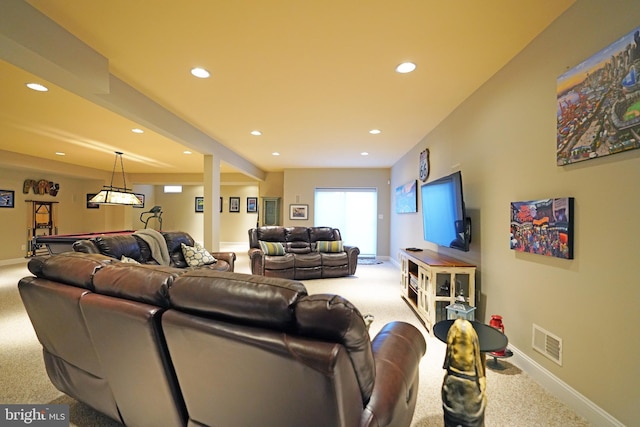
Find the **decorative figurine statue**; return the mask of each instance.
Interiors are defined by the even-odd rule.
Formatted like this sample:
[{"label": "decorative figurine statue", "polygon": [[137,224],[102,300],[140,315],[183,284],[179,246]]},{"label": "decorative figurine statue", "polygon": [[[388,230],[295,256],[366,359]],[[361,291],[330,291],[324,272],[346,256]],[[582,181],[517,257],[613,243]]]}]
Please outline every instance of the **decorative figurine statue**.
[{"label": "decorative figurine statue", "polygon": [[486,385],[484,357],[480,350],[478,337],[471,323],[464,319],[459,318],[453,323],[448,332],[446,354],[443,368],[446,369],[442,387],[442,396],[444,415],[444,427],[484,427],[484,415],[486,404],[486,397],[485,393]]}]

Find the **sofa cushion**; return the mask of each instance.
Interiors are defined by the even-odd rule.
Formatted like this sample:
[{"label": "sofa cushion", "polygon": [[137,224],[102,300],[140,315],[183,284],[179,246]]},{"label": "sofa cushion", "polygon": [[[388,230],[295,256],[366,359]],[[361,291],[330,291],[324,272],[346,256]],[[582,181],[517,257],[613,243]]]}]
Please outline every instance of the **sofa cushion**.
[{"label": "sofa cushion", "polygon": [[316,253],[302,254],[296,254],[295,259],[295,268],[302,268],[321,267],[322,262],[321,261],[321,257],[320,253]]},{"label": "sofa cushion", "polygon": [[187,271],[171,267],[151,265],[123,263],[115,263],[102,269],[94,275],[93,281],[95,292],[102,294],[164,307],[169,307],[169,298],[168,291],[177,277]]},{"label": "sofa cushion", "polygon": [[258,240],[274,242],[286,242],[285,235],[285,228],[280,226],[265,226],[257,228],[257,234]]},{"label": "sofa cushion", "polygon": [[346,252],[332,253],[326,252],[320,253],[322,260],[322,266],[329,266],[334,267],[348,265],[349,261],[348,256]]},{"label": "sofa cushion", "polygon": [[100,236],[92,239],[101,254],[120,260],[123,255],[127,257],[139,260],[141,256],[140,247],[136,238],[131,235],[116,235],[104,237]]},{"label": "sofa cushion", "polygon": [[303,242],[310,243],[309,229],[306,227],[286,227],[285,230],[285,240],[288,242]]},{"label": "sofa cushion", "polygon": [[186,261],[182,252],[181,244],[183,243],[188,246],[193,246],[195,242],[190,235],[184,232],[161,232],[167,244],[167,249],[169,254],[171,265],[180,268],[184,268],[188,266]]},{"label": "sofa cushion", "polygon": [[310,238],[311,242],[341,240],[334,233],[335,228],[327,227],[311,227],[309,230]]},{"label": "sofa cushion", "polygon": [[311,245],[309,242],[297,241],[292,242],[286,242],[285,245],[286,245],[285,250],[286,252],[298,254],[307,254],[313,251],[311,249]]},{"label": "sofa cushion", "polygon": [[264,253],[265,255],[276,256],[281,256],[285,254],[285,252],[283,244],[279,242],[271,242],[260,240],[259,243],[260,248]]},{"label": "sofa cushion", "polygon": [[169,290],[172,306],[181,311],[219,319],[231,319],[248,324],[258,325],[288,331],[295,329],[295,320],[293,306],[302,296],[307,295],[307,291],[302,283],[283,279],[237,273],[222,272],[206,269],[199,269],[188,272],[177,279]]},{"label": "sofa cushion", "polygon": [[203,247],[196,241],[193,246],[188,246],[181,242],[181,249],[186,262],[190,267],[198,267],[215,263],[217,260]]},{"label": "sofa cushion", "polygon": [[28,263],[28,270],[37,277],[43,278],[91,290],[94,289],[93,281],[94,273],[105,266],[115,262],[112,258],[101,254],[87,254],[79,252],[67,252],[49,257],[35,257],[30,259]]},{"label": "sofa cushion", "polygon": [[297,321],[298,331],[300,335],[341,343],[347,349],[355,371],[364,403],[368,402],[372,392],[375,380],[375,367],[369,334],[363,317],[356,307],[341,296],[325,294],[317,294],[302,297],[295,306],[295,316]]},{"label": "sofa cushion", "polygon": [[318,252],[333,253],[343,252],[344,251],[343,247],[343,243],[340,239],[336,241],[316,241],[316,248]]}]

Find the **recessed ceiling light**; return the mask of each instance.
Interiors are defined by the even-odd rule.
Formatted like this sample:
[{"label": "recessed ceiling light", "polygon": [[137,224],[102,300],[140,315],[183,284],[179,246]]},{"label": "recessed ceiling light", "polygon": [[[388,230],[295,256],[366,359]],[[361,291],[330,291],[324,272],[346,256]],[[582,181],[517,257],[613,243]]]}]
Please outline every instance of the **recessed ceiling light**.
[{"label": "recessed ceiling light", "polygon": [[182,152],[184,153],[183,154],[189,155],[193,153],[190,151],[186,150]]},{"label": "recessed ceiling light", "polygon": [[258,130],[254,130],[250,132],[251,134],[255,136],[259,136],[262,135],[262,132]]},{"label": "recessed ceiling light", "polygon": [[361,155],[363,156],[367,156],[370,154],[367,152],[362,152]]},{"label": "recessed ceiling light", "polygon": [[48,88],[40,84],[36,83],[27,83],[26,86],[31,89],[37,91],[41,92],[45,92],[48,91]]},{"label": "recessed ceiling light", "polygon": [[144,133],[144,130],[138,128],[134,128],[130,130],[134,133],[140,134]]},{"label": "recessed ceiling light", "polygon": [[274,156],[278,156],[281,154],[278,152],[273,152],[272,155]]},{"label": "recessed ceiling light", "polygon": [[401,73],[409,73],[415,70],[416,69],[416,65],[414,63],[410,62],[406,62],[399,64],[396,68],[396,72]]},{"label": "recessed ceiling light", "polygon": [[371,134],[379,134],[382,132],[378,129],[373,129],[368,132]]},{"label": "recessed ceiling light", "polygon": [[206,78],[210,77],[210,73],[205,69],[204,68],[196,67],[191,70],[191,74],[196,77],[201,78]]},{"label": "recessed ceiling light", "polygon": [[60,156],[64,156],[67,154],[63,152],[55,152],[56,155]]}]

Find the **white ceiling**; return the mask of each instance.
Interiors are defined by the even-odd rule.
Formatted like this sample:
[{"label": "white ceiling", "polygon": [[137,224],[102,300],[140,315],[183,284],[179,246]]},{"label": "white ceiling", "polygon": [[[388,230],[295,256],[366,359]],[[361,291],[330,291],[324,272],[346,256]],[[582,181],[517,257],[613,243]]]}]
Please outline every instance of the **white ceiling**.
[{"label": "white ceiling", "polygon": [[[265,172],[290,168],[363,167],[390,167],[575,1],[571,0],[460,0],[455,2],[436,0],[320,0],[135,0],[9,0],[0,5],[0,149],[110,171],[113,166],[113,151],[124,151],[125,167],[129,173],[195,173],[203,171],[203,154],[212,154],[223,161],[223,171],[240,171],[258,178]],[[394,67],[405,60],[418,64],[411,74],[396,74]],[[206,67],[212,74],[209,79],[195,79],[188,72],[194,66]],[[33,80],[49,87],[49,92],[39,94],[24,87]],[[73,45],[58,25],[79,39]],[[135,126],[146,131],[140,136],[130,132]],[[251,136],[253,129],[261,130],[263,136]],[[381,129],[380,135],[369,134],[370,129]]]}]

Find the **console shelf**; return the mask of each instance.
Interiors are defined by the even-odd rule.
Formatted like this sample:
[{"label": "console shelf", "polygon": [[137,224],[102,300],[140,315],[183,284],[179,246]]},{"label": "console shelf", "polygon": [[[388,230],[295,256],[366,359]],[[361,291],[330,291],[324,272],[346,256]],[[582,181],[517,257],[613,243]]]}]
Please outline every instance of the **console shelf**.
[{"label": "console shelf", "polygon": [[401,295],[409,304],[433,336],[433,326],[436,322],[446,319],[446,307],[455,302],[456,296],[462,293],[470,306],[475,307],[475,278],[476,266],[427,250],[417,252],[401,249],[399,255],[401,266]]}]

